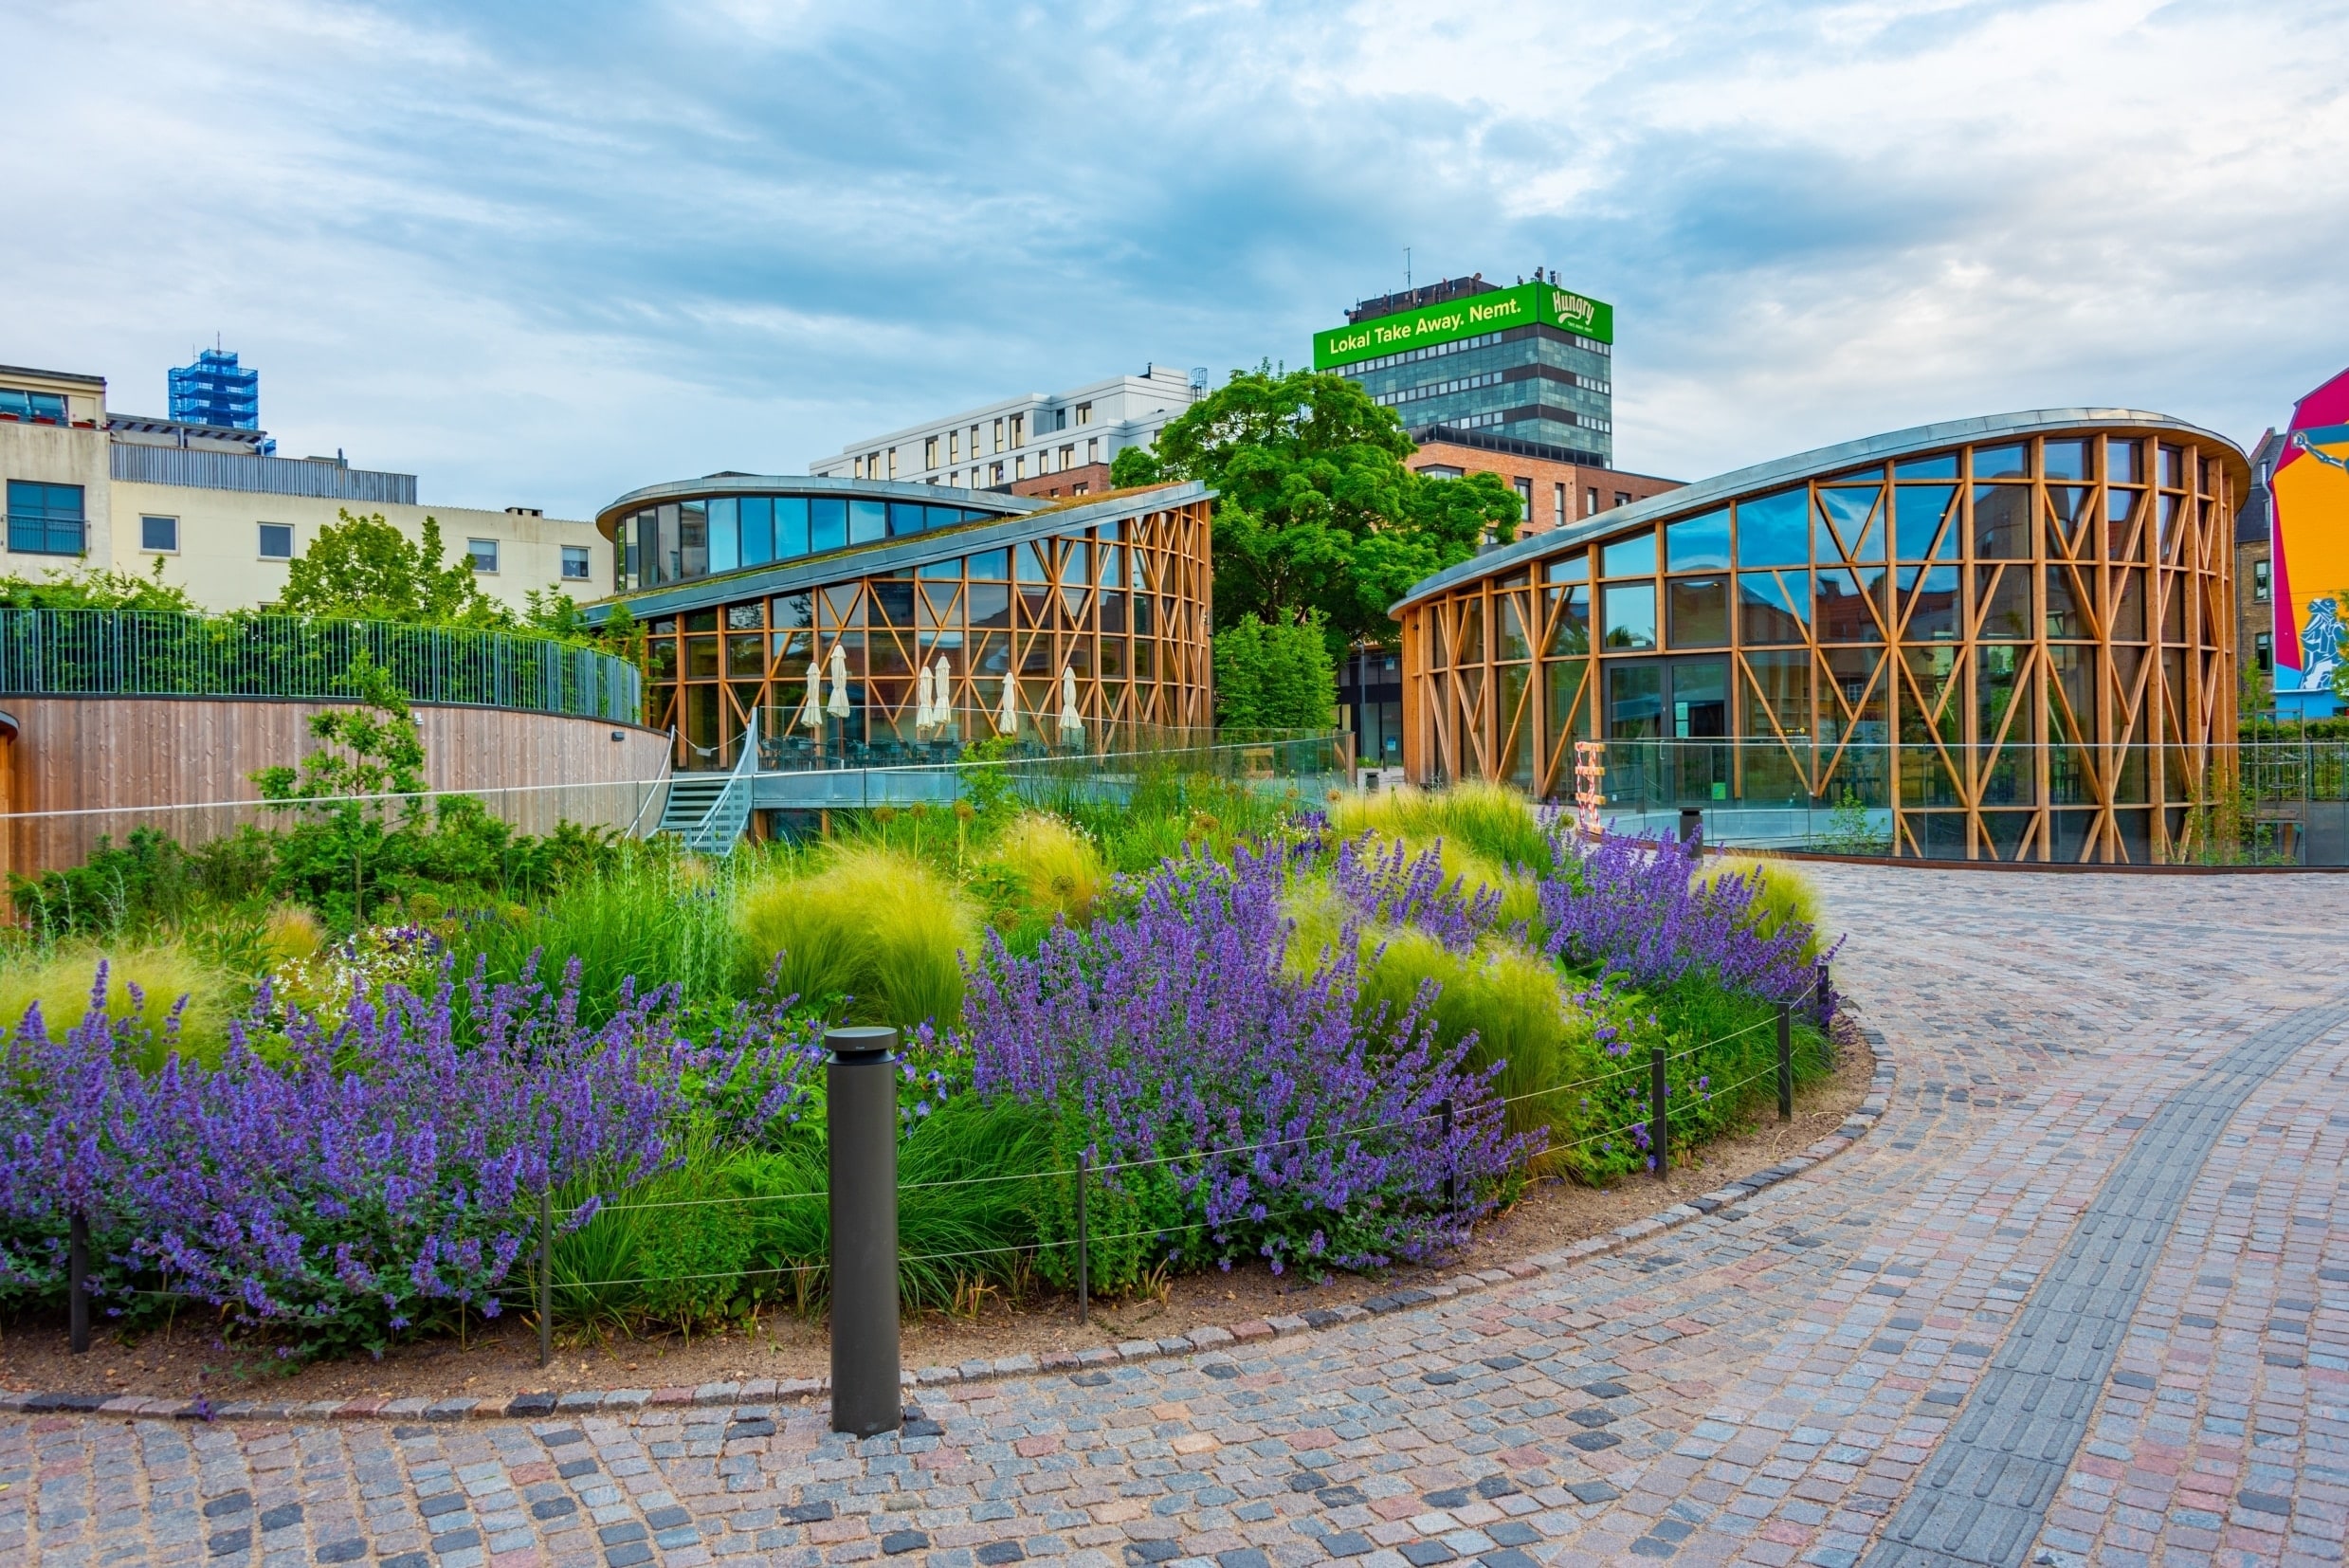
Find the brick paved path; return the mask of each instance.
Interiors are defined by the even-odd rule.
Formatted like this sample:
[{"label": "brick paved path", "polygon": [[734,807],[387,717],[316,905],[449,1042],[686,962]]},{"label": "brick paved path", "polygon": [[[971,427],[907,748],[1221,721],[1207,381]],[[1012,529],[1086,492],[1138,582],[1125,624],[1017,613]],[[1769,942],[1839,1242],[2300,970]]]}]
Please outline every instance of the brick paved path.
[{"label": "brick paved path", "polygon": [[1850,940],[1838,975],[1886,1038],[1901,1073],[1891,1112],[1851,1153],[1740,1206],[1566,1272],[1326,1331],[1169,1360],[929,1392],[910,1435],[853,1445],[826,1434],[821,1409],[642,1411],[635,1418],[410,1426],[0,1416],[0,1563],[352,1563],[423,1568],[550,1561],[625,1567],[739,1558],[810,1565],[889,1558],[950,1568],[1062,1556],[1102,1568],[1266,1568],[1338,1558],[1371,1568],[1479,1559],[1490,1568],[1666,1558],[1684,1563],[2341,1561],[2349,1507],[2343,1395],[2349,1364],[2349,1239],[2336,1220],[2349,1152],[2349,879],[2110,879],[1827,867],[1820,875]]}]

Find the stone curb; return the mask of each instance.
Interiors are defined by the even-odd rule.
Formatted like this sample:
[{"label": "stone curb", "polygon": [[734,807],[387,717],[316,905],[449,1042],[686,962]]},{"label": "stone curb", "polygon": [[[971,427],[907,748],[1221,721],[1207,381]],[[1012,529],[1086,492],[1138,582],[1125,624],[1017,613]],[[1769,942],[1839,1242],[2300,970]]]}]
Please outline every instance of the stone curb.
[{"label": "stone curb", "polygon": [[[1193,1330],[1180,1337],[1122,1341],[1115,1347],[1028,1354],[905,1371],[901,1377],[909,1392],[1039,1373],[1074,1373],[1211,1351],[1244,1342],[1316,1332],[1566,1270],[1739,1203],[1840,1155],[1872,1131],[1887,1109],[1896,1073],[1883,1034],[1847,1012],[1876,1059],[1868,1094],[1837,1131],[1786,1159],[1716,1190],[1556,1251],[1369,1298],[1361,1303]],[[829,1391],[829,1377],[719,1381],[696,1387],[524,1394],[501,1404],[468,1398],[429,1401],[420,1398],[300,1402],[177,1400],[121,1395],[0,1392],[0,1413],[81,1413],[152,1419],[289,1421],[375,1420],[417,1425],[501,1419],[546,1420],[593,1415],[628,1420],[647,1410],[662,1414],[682,1407],[727,1411],[729,1437],[773,1433],[773,1405],[818,1398]]]}]

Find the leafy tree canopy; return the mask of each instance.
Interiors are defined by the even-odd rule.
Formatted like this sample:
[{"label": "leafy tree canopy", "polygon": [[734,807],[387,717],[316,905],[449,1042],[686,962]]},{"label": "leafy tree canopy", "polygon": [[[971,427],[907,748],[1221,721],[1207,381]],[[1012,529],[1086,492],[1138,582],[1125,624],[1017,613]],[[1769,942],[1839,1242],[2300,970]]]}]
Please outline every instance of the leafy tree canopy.
[{"label": "leafy tree canopy", "polygon": [[504,627],[514,624],[512,612],[483,593],[466,559],[445,563],[438,520],[427,516],[421,540],[413,540],[379,515],[359,518],[342,509],[338,522],[325,527],[305,553],[292,561],[282,604],[286,613],[323,618],[395,620],[413,624]]},{"label": "leafy tree canopy", "polygon": [[15,609],[193,611],[196,608],[184,591],[160,579],[165,558],[156,556],[151,574],[101,570],[79,573],[50,573],[39,581],[14,576],[0,578],[0,608]]},{"label": "leafy tree canopy", "polygon": [[1520,517],[1520,498],[1494,474],[1431,480],[1404,466],[1415,448],[1396,416],[1345,376],[1275,370],[1267,363],[1233,376],[1166,427],[1151,453],[1120,453],[1112,470],[1113,483],[1197,479],[1218,492],[1213,536],[1216,618],[1228,629],[1252,614],[1270,626],[1314,611],[1333,651],[1356,641],[1392,642],[1396,630],[1386,608],[1418,580],[1470,555],[1485,538],[1511,538]]},{"label": "leafy tree canopy", "polygon": [[1325,729],[1330,723],[1335,693],[1335,670],[1319,611],[1268,624],[1251,613],[1213,636],[1213,662],[1219,722],[1229,729]]}]

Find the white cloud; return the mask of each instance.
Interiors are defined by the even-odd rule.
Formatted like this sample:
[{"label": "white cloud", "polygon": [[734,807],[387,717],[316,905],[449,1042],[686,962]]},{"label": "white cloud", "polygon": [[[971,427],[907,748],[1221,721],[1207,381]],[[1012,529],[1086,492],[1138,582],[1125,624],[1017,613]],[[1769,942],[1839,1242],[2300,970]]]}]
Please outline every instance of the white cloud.
[{"label": "white cloud", "polygon": [[2349,356],[2337,302],[2349,232],[2349,10],[2339,5],[1939,4],[1290,8],[1249,5],[855,8],[809,0],[478,8],[251,0],[203,10],[132,0],[11,9],[0,21],[0,94],[48,138],[0,170],[15,243],[0,251],[0,296],[14,301],[0,358],[109,374],[120,408],[159,407],[163,369],[216,330],[263,370],[264,417],[289,447],[422,472],[427,497],[585,511],[635,484],[717,467],[787,467],[933,411],[1162,360],[1219,367],[1304,356],[1309,333],[1402,271],[1516,274],[1539,260],[1619,306],[1617,451],[1626,465],[1689,477],[1921,418],[2076,401],[2151,405],[2248,438]]}]

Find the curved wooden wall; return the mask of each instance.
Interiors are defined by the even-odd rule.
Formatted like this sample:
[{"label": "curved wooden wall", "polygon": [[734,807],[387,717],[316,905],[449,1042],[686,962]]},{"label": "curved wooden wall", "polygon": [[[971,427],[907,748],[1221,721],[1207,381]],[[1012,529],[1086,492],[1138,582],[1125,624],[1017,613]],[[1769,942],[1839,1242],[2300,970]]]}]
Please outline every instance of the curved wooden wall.
[{"label": "curved wooden wall", "polygon": [[[271,822],[249,775],[264,767],[295,764],[317,745],[307,721],[338,704],[293,700],[129,697],[0,697],[0,708],[17,723],[12,739],[0,738],[7,870],[22,874],[81,864],[102,833],[119,842],[136,825],[152,826],[190,845],[219,836],[245,822]],[[648,822],[659,809],[654,782],[663,776],[670,742],[663,733],[604,720],[483,707],[416,706],[427,756],[426,775],[432,789],[479,793],[491,811],[526,832],[544,833],[562,818],[625,830],[642,813]]]}]

